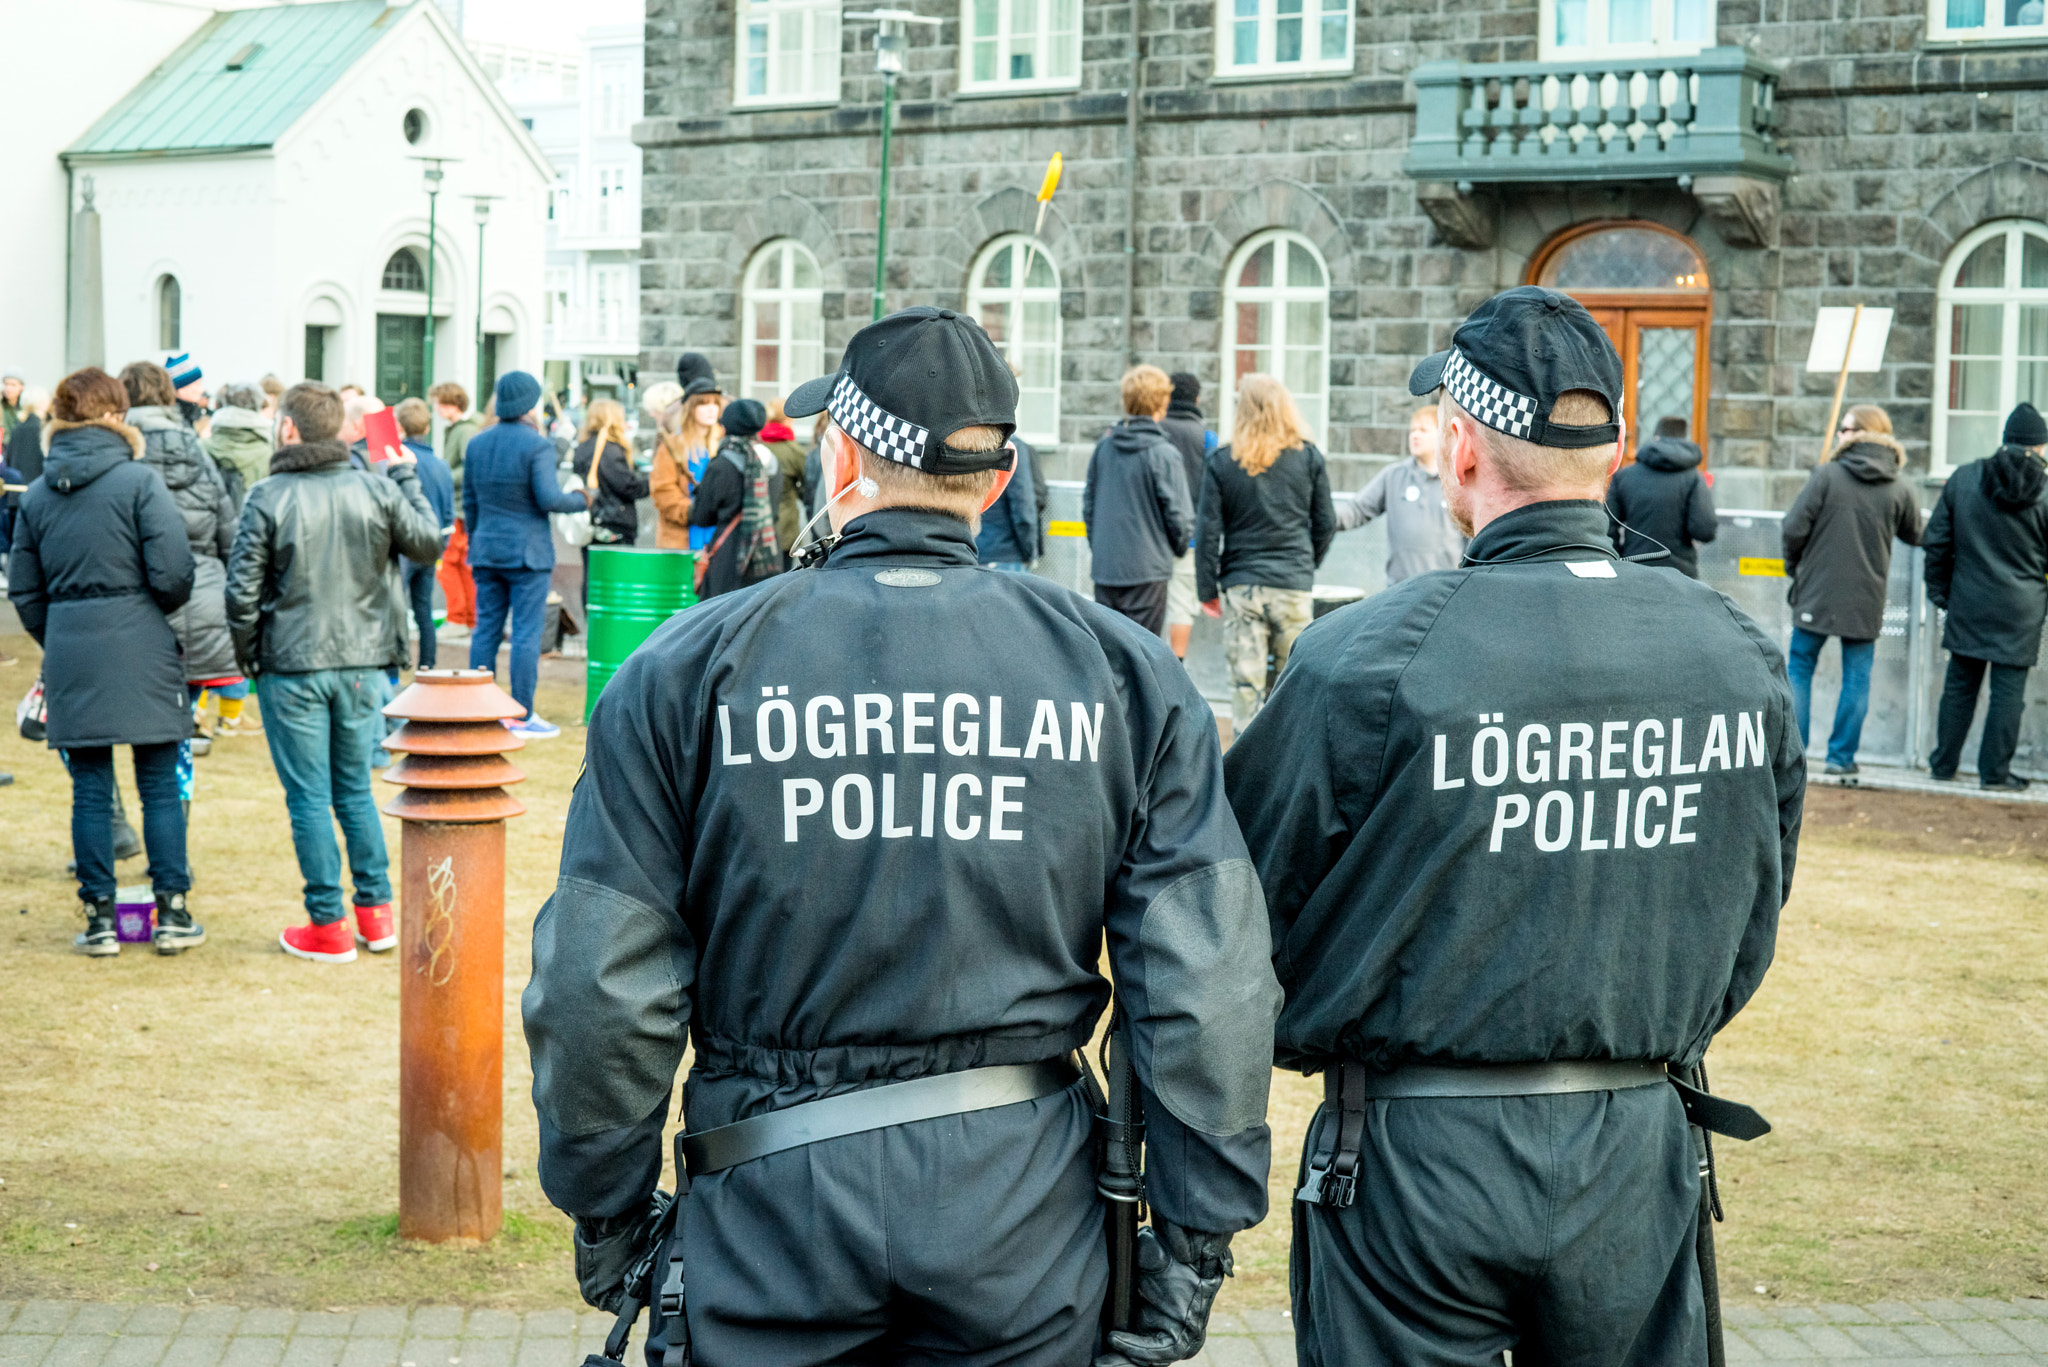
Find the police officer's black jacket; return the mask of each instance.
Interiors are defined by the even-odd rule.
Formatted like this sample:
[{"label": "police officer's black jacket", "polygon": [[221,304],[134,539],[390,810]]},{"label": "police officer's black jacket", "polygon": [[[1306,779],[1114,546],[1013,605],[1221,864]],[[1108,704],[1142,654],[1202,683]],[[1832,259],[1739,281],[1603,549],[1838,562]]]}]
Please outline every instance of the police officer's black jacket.
[{"label": "police officer's black jacket", "polygon": [[2006,447],[1992,458],[1963,465],[1947,479],[1924,534],[1926,584],[1929,600],[1946,610],[1942,644],[1953,653],[2009,666],[2031,667],[2038,659],[2044,616],[2048,611],[2048,499],[2042,495],[2038,459],[2017,448]]},{"label": "police officer's black jacket", "polygon": [[1615,559],[1602,505],[1571,500],[1522,507],[1487,525],[1469,546],[1467,568],[1420,575],[1315,623],[1300,638],[1272,697],[1226,758],[1231,800],[1262,874],[1286,1000],[1275,1049],[1280,1063],[1311,1069],[1334,1056],[1385,1064],[1613,1059],[1694,1061],[1755,990],[1772,957],[1778,913],[1791,885],[1805,767],[1780,653],[1724,595],[1684,577]]},{"label": "police officer's black jacket", "polygon": [[631,656],[607,686],[589,725],[588,758],[570,806],[558,887],[535,923],[533,977],[523,1001],[542,1135],[541,1182],[555,1204],[581,1217],[631,1211],[656,1183],[664,1106],[688,1036],[696,1054],[685,1106],[693,1130],[860,1087],[979,1066],[1053,1058],[1086,1044],[1111,992],[1097,968],[1103,946],[1135,1028],[1135,1056],[1149,1112],[1150,1200],[1169,1219],[1204,1231],[1235,1231],[1262,1219],[1270,1144],[1264,1117],[1278,991],[1258,881],[1226,802],[1213,714],[1164,644],[1125,619],[1041,578],[980,570],[967,522],[939,513],[886,509],[855,519],[821,568],[783,576],[681,613]]}]

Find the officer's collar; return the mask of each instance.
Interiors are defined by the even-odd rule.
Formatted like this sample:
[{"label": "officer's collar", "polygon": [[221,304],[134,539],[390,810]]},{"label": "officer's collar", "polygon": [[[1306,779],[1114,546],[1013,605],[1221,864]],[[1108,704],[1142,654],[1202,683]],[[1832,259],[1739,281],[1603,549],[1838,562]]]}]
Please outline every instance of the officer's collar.
[{"label": "officer's collar", "polygon": [[1557,559],[1583,560],[1595,555],[1617,559],[1609,534],[1609,518],[1604,504],[1590,500],[1560,500],[1529,504],[1502,515],[1480,530],[1467,547],[1465,562],[1468,566]]},{"label": "officer's collar", "polygon": [[917,509],[885,508],[865,513],[849,522],[824,562],[824,568],[837,568],[868,561],[885,561],[890,563],[971,566],[978,563],[974,536],[966,520],[949,514]]}]

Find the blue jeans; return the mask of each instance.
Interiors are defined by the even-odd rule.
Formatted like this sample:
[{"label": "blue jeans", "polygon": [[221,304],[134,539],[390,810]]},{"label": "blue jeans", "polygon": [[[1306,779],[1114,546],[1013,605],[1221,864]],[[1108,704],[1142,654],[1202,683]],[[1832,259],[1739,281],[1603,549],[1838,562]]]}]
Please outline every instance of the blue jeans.
[{"label": "blue jeans", "polygon": [[[186,817],[180,796],[178,766],[181,742],[132,746],[150,880],[158,893],[187,892],[191,885],[186,843]],[[64,753],[73,784],[72,835],[81,899],[90,902],[112,899],[116,893],[112,802],[115,773],[112,747],[69,747]]]},{"label": "blue jeans", "polygon": [[[1869,683],[1876,641],[1841,638],[1841,686],[1825,762],[1842,768],[1854,763],[1869,702]],[[1794,626],[1787,671],[1792,687],[1795,715],[1803,745],[1808,741],[1812,677],[1827,636]]]},{"label": "blue jeans", "polygon": [[433,597],[436,579],[437,563],[420,564],[408,560],[403,562],[402,577],[410,609],[419,633],[417,669],[435,669],[437,661],[437,641],[433,616]]},{"label": "blue jeans", "polygon": [[476,622],[471,639],[469,667],[495,672],[496,656],[509,611],[512,629],[509,666],[511,694],[531,718],[537,685],[539,656],[551,571],[471,566],[476,590]]},{"label": "blue jeans", "polygon": [[332,826],[338,820],[347,843],[355,906],[378,906],[392,901],[387,850],[371,787],[371,755],[385,732],[379,708],[386,696],[382,671],[373,667],[262,675],[256,681],[270,754],[285,791],[296,854],[304,882],[304,903],[313,923],[325,925],[341,920],[345,914],[340,883],[341,857]]}]

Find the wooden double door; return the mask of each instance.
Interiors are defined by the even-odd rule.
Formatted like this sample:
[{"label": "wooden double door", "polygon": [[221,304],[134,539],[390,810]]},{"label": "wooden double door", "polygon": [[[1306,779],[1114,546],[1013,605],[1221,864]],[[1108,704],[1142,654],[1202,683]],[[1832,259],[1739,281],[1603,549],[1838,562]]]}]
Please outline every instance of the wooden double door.
[{"label": "wooden double door", "polygon": [[1681,417],[1687,420],[1689,434],[1705,448],[1708,384],[1710,308],[1696,305],[1674,307],[1669,299],[1606,298],[1590,293],[1579,297],[1614,344],[1623,361],[1627,459],[1632,460],[1639,442],[1654,435],[1655,425],[1665,417]]}]

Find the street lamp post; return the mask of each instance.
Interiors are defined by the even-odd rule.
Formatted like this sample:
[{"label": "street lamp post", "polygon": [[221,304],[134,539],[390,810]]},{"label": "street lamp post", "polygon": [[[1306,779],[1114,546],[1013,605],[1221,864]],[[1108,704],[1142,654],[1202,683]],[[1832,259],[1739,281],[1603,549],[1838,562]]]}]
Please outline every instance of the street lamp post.
[{"label": "street lamp post", "polygon": [[888,220],[889,180],[896,82],[903,69],[903,54],[907,45],[904,26],[910,23],[937,27],[942,21],[901,9],[880,9],[871,11],[844,14],[846,19],[872,19],[879,23],[875,38],[876,68],[885,81],[882,116],[875,285],[873,291],[872,318],[879,321],[884,315]]},{"label": "street lamp post", "polygon": [[424,187],[430,201],[429,238],[426,268],[426,306],[424,336],[424,387],[430,389],[433,383],[435,338],[434,294],[437,241],[437,201],[444,175],[443,166],[459,158],[417,155],[411,158],[425,163],[423,170]]},{"label": "street lamp post", "polygon": [[486,374],[484,342],[484,279],[483,268],[485,228],[489,219],[491,202],[500,196],[484,195],[471,195],[478,229],[476,324],[475,338],[477,369],[477,401],[480,406],[493,378]]}]

